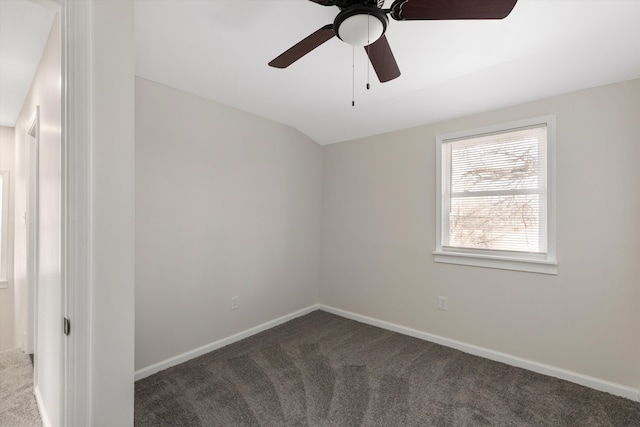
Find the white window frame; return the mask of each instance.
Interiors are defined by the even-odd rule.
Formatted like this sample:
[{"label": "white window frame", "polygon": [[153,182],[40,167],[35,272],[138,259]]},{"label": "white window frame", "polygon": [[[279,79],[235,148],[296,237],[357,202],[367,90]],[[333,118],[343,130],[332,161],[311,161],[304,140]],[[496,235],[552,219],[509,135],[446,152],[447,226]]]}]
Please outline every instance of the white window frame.
[{"label": "white window frame", "polygon": [[[548,115],[539,117],[479,128],[444,134],[436,136],[436,248],[433,253],[435,262],[492,268],[549,274],[557,274],[556,243],[556,177],[555,173],[556,165],[556,115]],[[476,137],[496,133],[501,133],[544,124],[547,128],[547,177],[547,254],[531,254],[511,252],[443,247],[443,232],[447,232],[448,225],[443,223],[443,191],[447,190],[443,186],[443,145],[453,140]]]},{"label": "white window frame", "polygon": [[2,196],[0,214],[0,288],[8,288],[8,253],[9,211],[9,193],[10,189],[9,180],[10,179],[8,171],[0,171],[0,198]]}]

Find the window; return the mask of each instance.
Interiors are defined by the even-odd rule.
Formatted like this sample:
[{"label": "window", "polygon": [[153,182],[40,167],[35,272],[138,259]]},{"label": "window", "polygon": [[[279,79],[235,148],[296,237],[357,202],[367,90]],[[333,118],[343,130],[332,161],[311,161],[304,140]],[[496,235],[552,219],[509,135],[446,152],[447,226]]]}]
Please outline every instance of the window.
[{"label": "window", "polygon": [[435,261],[450,263],[552,274],[558,274],[555,253],[555,116],[546,116],[502,125],[437,136],[436,140],[437,180],[438,195],[436,203],[437,235]]},{"label": "window", "polygon": [[3,288],[7,286],[7,273],[8,241],[8,218],[9,208],[8,204],[9,182],[9,172],[5,171],[0,171],[0,288]]}]

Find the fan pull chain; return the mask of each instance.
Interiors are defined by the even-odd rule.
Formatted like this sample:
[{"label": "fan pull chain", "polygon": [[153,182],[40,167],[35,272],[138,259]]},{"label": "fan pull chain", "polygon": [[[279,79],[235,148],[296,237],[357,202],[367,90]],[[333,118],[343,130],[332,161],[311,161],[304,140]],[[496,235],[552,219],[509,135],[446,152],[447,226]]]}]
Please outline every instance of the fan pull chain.
[{"label": "fan pull chain", "polygon": [[355,46],[352,46],[352,107],[356,106],[355,105]]},{"label": "fan pull chain", "polygon": [[370,61],[369,57],[370,51],[370,27],[369,29],[370,23],[370,15],[367,15],[367,36],[368,36],[366,49],[367,51],[367,78],[366,89],[369,90],[370,88],[370,80],[369,76],[370,70]]}]

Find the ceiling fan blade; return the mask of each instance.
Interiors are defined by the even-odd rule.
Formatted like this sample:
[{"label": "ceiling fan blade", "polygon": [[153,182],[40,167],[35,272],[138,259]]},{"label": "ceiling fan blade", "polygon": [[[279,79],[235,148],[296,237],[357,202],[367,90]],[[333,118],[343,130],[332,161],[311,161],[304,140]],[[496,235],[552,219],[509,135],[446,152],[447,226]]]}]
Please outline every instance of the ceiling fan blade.
[{"label": "ceiling fan blade", "polygon": [[364,48],[368,55],[372,65],[379,79],[382,83],[392,80],[400,76],[400,71],[385,35],[384,35],[375,42]]},{"label": "ceiling fan blade", "polygon": [[268,65],[277,68],[285,68],[335,36],[332,24],[328,24],[310,35],[271,61]]},{"label": "ceiling fan blade", "polygon": [[391,7],[391,15],[394,20],[445,20],[468,19],[502,19],[509,15],[518,0],[395,0]]}]

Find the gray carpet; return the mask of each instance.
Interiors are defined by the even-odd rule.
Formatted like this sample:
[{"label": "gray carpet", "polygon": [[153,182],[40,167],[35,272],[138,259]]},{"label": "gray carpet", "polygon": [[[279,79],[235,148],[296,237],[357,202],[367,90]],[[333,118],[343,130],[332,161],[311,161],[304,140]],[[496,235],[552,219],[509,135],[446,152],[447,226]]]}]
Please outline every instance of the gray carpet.
[{"label": "gray carpet", "polygon": [[435,344],[363,324],[320,311],[310,314],[141,380],[135,385],[135,426],[154,426],[484,426],[640,426],[640,403],[471,355]]},{"label": "gray carpet", "polygon": [[0,426],[13,427],[41,427],[42,425],[33,390],[33,368],[29,356],[17,349],[13,349],[0,352]]}]

